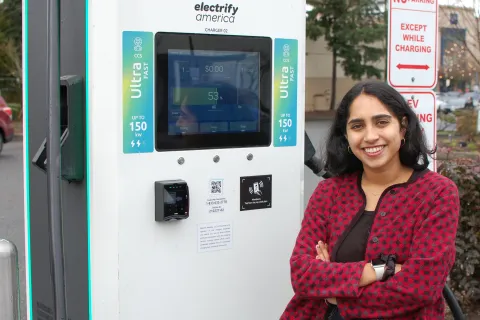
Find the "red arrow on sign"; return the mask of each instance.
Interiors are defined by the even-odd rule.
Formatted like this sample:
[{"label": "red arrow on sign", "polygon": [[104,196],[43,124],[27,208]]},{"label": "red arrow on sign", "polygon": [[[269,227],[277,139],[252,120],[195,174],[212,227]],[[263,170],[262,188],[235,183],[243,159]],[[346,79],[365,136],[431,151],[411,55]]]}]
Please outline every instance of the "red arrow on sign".
[{"label": "red arrow on sign", "polygon": [[399,69],[421,69],[428,70],[429,68],[429,66],[427,65],[423,65],[405,64],[398,64],[397,67]]}]

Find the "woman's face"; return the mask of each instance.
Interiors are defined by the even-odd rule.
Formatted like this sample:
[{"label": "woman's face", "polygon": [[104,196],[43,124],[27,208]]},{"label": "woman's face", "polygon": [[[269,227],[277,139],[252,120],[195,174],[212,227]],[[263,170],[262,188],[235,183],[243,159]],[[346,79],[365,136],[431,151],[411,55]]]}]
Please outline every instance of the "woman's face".
[{"label": "woman's face", "polygon": [[400,124],[395,115],[388,110],[378,99],[372,96],[362,94],[355,99],[350,107],[350,113],[347,122],[346,135],[351,151],[363,164],[365,168],[369,168],[375,170],[386,168],[391,164],[399,161],[399,149],[400,149],[405,130],[401,129]]}]

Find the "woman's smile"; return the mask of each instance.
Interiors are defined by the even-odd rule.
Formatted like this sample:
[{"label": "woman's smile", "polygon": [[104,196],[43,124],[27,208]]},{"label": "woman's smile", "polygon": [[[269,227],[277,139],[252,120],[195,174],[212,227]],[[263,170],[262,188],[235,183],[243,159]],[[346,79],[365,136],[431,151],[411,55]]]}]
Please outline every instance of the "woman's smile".
[{"label": "woman's smile", "polygon": [[386,146],[384,145],[380,146],[378,146],[362,148],[363,151],[367,156],[372,157],[376,157],[382,154]]}]

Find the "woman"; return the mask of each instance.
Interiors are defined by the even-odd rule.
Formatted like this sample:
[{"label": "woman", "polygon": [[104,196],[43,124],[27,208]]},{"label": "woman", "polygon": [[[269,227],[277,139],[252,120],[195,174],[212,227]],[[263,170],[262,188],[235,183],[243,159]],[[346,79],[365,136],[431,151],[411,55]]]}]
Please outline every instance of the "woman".
[{"label": "woman", "polygon": [[455,240],[459,215],[459,197],[456,185],[449,179],[428,169],[428,151],[424,135],[417,117],[400,94],[385,83],[368,81],[355,85],[341,101],[327,142],[326,169],[335,176],[320,182],[309,201],[291,259],[291,280],[295,294],[281,317],[282,320],[365,319],[444,319],[444,303],[442,291],[455,259]]}]

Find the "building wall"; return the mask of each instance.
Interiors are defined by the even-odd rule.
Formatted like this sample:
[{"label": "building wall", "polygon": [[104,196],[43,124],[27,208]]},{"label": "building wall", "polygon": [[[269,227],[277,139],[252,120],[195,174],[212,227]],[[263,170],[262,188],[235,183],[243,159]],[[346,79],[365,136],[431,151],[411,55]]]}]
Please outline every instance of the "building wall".
[{"label": "building wall", "polygon": [[[449,6],[441,6],[439,13],[439,29],[447,27],[448,28],[466,29],[466,41],[467,45],[471,51],[472,55],[476,57],[480,57],[480,36],[477,34],[480,30],[480,19],[475,17],[475,12],[473,8],[469,8]],[[450,14],[456,13],[458,17],[458,24],[454,25],[450,24]]]},{"label": "building wall", "polygon": [[[305,95],[306,111],[315,111],[328,110],[330,104],[331,84],[331,79],[333,68],[332,53],[328,49],[327,43],[322,37],[316,41],[307,39],[306,46],[306,82]],[[338,103],[345,94],[357,81],[353,80],[349,77],[345,76],[343,69],[339,63],[337,63],[336,102]],[[379,68],[383,70],[385,65],[385,60],[382,59],[375,64]],[[383,46],[386,44],[380,43],[376,46]]]},{"label": "building wall", "polygon": [[[439,27],[440,39],[443,40],[443,48],[439,48],[441,60],[439,66],[439,79],[446,78],[464,81],[468,84],[478,84],[478,72],[480,72],[480,19],[476,18],[474,10],[462,7],[444,6],[440,8],[439,17]],[[451,24],[451,14],[456,14],[458,20],[457,24]],[[455,42],[457,46],[453,47]],[[442,45],[442,40],[439,44]],[[452,47],[454,49],[449,51]],[[458,35],[453,34],[458,33]]]}]

